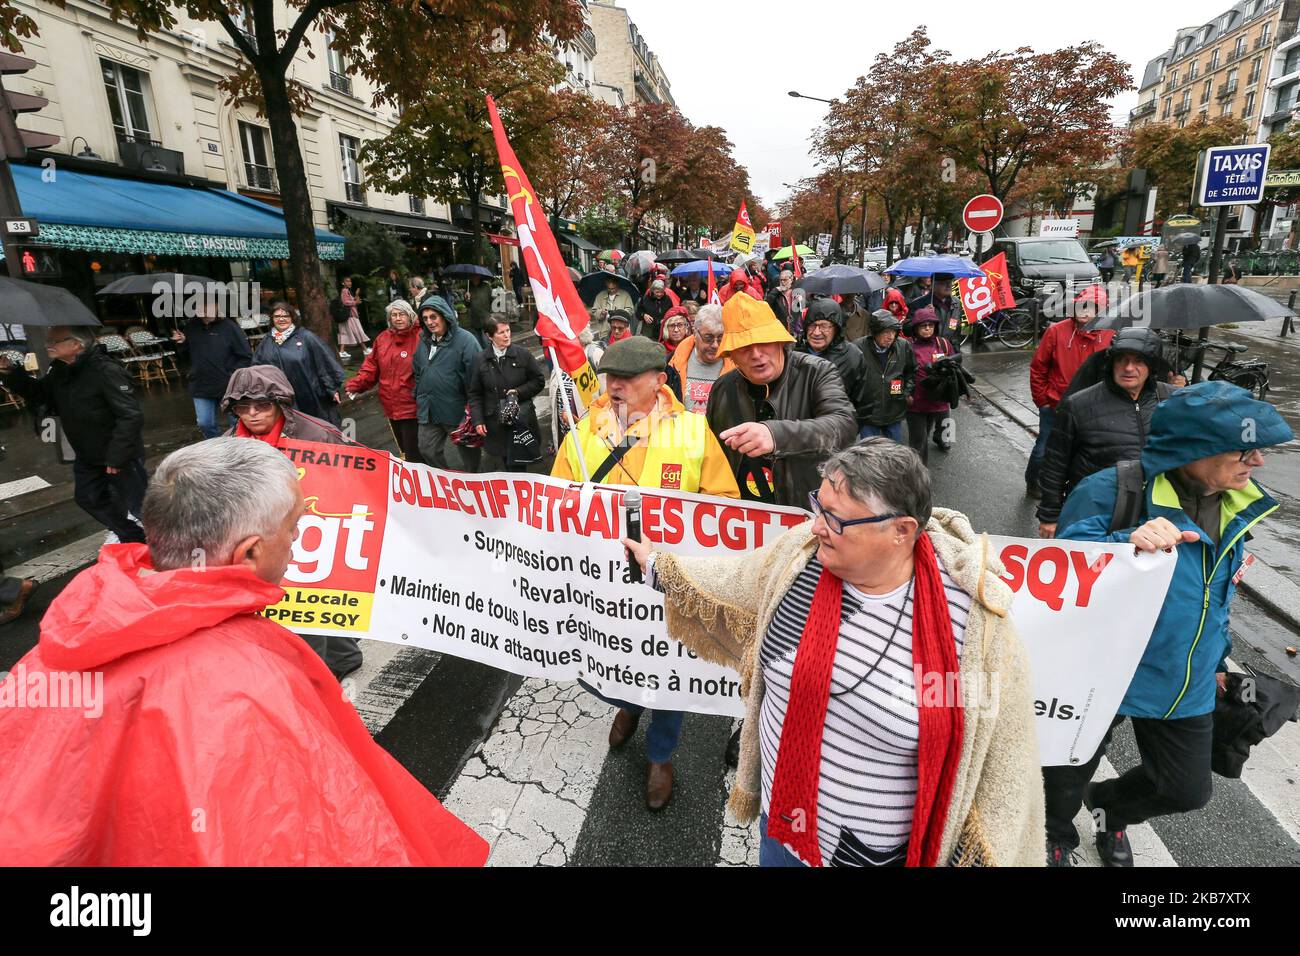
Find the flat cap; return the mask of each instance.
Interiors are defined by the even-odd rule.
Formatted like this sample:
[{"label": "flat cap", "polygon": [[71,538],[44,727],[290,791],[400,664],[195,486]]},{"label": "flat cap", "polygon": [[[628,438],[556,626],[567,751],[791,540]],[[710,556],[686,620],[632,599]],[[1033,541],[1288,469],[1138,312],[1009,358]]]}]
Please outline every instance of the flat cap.
[{"label": "flat cap", "polygon": [[597,372],[627,378],[651,371],[664,371],[667,364],[667,354],[664,346],[644,336],[635,335],[614,343],[603,353]]}]

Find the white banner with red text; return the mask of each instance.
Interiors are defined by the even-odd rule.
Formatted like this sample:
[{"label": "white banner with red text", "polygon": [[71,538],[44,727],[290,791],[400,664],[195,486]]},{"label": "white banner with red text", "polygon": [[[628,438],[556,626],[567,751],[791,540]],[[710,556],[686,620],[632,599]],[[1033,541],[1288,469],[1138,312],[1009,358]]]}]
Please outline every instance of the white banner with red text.
[{"label": "white banner with red text", "polygon": [[[663,709],[740,716],[744,709],[735,672],[700,660],[667,635],[661,594],[628,579],[623,488],[576,484],[531,474],[463,474],[414,465],[365,449],[290,442],[284,451],[297,466],[307,503],[280,601],[265,614],[296,633],[364,637],[425,648],[526,676],[562,681],[581,679],[611,698]],[[1172,572],[1173,560],[1132,556],[1132,547],[993,537],[990,552],[1001,555],[1016,595],[1012,613],[1030,657],[1044,763],[1085,762],[1097,747],[1137,665]],[[660,549],[689,555],[743,556],[809,518],[803,511],[657,489],[641,489],[643,534]],[[898,690],[923,705],[952,678],[915,674],[915,687]],[[996,705],[997,688],[962,688],[966,705]]]}]

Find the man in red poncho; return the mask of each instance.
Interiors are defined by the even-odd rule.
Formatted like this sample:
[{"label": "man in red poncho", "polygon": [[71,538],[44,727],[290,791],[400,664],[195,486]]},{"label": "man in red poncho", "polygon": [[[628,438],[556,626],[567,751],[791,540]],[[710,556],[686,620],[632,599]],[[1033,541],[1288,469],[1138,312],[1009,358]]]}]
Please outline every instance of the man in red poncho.
[{"label": "man in red poncho", "polygon": [[0,865],[482,865],[488,845],[451,813],[374,741],[323,662],[295,635],[257,613],[283,596],[280,585],[305,504],[294,467],[283,453],[263,442],[221,437],[176,451],[159,466],[140,515],[149,543],[104,547],[96,565],[78,575],[48,609],[38,642],[0,687]]}]

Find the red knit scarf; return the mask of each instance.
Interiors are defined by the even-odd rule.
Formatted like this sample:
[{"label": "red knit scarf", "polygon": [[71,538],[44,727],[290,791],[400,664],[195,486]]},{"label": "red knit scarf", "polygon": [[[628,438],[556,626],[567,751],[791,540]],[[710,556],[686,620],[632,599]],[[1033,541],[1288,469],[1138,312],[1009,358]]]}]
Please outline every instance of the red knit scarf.
[{"label": "red knit scarf", "polygon": [[[822,864],[817,821],[821,750],[835,653],[841,627],[842,580],[823,568],[795,657],[788,705],[783,723],[768,812],[768,835],[791,847],[804,862],[816,867]],[[935,866],[961,754],[964,722],[961,700],[922,705],[922,686],[917,686],[919,732],[917,758],[918,782],[906,866]],[[959,673],[959,664],[945,590],[929,534],[922,534],[915,545],[912,632],[914,672],[928,682],[938,677],[945,693],[951,682],[946,675]]]}]

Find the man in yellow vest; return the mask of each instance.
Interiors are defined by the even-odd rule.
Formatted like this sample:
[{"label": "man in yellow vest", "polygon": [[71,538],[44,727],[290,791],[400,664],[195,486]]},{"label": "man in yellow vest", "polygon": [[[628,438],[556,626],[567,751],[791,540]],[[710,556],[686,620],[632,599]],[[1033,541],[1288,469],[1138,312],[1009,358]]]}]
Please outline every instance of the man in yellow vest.
[{"label": "man in yellow vest", "polygon": [[[663,346],[641,335],[613,343],[602,357],[597,371],[605,376],[607,391],[593,402],[588,413],[565,438],[555,460],[552,476],[573,481],[583,480],[583,469],[577,453],[580,446],[592,481],[603,484],[668,489],[739,499],[739,489],[727,458],[703,415],[687,411],[666,385],[667,353]],[[684,713],[652,709],[646,741],[649,764],[645,803],[650,810],[662,810],[672,796],[673,783],[672,755],[679,739]],[[611,748],[622,747],[636,730],[644,707],[595,694],[618,709],[608,738]]]}]

